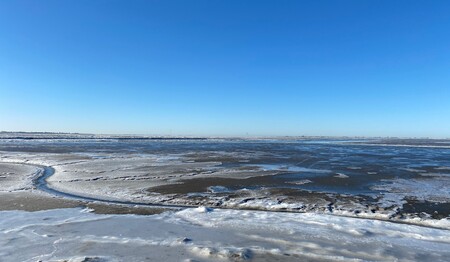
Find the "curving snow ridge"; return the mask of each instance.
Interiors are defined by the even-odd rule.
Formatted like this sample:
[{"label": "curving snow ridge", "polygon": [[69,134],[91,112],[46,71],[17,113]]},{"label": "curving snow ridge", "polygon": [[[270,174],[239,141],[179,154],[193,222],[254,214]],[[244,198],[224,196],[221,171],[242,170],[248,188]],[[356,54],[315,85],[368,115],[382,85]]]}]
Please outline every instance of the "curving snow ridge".
[{"label": "curving snow ridge", "polygon": [[5,162],[5,163],[0,162],[0,192],[10,192],[15,191],[30,190],[33,186],[32,179],[39,175],[42,170],[38,167],[30,165],[17,164],[13,163],[9,163]]},{"label": "curving snow ridge", "polygon": [[[80,209],[63,209],[37,212],[9,211],[0,212],[0,257],[5,261],[51,261],[65,259],[71,261],[124,261],[141,261],[147,258],[153,261],[240,261],[246,260],[261,261],[270,261],[280,259],[287,261],[307,260],[312,261],[342,260],[347,261],[406,261],[419,260],[446,261],[450,255],[450,231],[410,225],[309,213],[310,214],[279,213],[259,211],[221,210],[201,207],[151,216],[121,215],[96,215]],[[21,251],[17,252],[17,246],[21,246]]]}]

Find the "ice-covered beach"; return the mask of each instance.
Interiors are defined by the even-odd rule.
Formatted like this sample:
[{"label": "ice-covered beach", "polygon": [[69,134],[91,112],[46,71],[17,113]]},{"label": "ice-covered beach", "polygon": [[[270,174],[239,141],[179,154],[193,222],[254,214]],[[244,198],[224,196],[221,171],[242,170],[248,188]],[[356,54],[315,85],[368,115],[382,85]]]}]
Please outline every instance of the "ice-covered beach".
[{"label": "ice-covered beach", "polygon": [[433,141],[376,141],[317,139],[164,139],[70,136],[40,137],[35,134],[27,139],[9,133],[0,140],[0,261],[230,261],[332,261],[336,260],[375,261],[446,261],[450,254],[449,190],[450,166],[448,159],[450,149]]},{"label": "ice-covered beach", "polygon": [[225,210],[200,207],[175,211],[149,216],[125,215],[101,215],[89,213],[84,209],[58,209],[28,213],[23,211],[2,211],[0,229],[0,255],[3,261],[197,261],[335,261],[447,261],[450,254],[450,231],[419,226],[364,219],[350,218],[310,213],[285,213],[262,211]]}]

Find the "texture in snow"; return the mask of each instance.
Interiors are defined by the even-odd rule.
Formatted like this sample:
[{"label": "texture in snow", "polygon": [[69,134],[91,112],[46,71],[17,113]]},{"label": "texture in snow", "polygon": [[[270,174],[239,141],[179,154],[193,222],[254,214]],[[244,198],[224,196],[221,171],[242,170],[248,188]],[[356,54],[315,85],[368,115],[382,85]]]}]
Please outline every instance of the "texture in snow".
[{"label": "texture in snow", "polygon": [[150,216],[122,215],[99,215],[90,213],[85,209],[63,209],[37,212],[11,211],[0,212],[0,256],[5,261],[39,261],[70,260],[75,261],[90,258],[99,261],[140,261],[147,259],[154,261],[238,261],[243,260],[270,261],[278,259],[285,261],[296,261],[300,259],[312,261],[342,260],[347,261],[409,261],[413,260],[446,261],[450,255],[450,231],[374,220],[341,217],[319,214],[278,213],[262,211],[224,210],[202,207]]}]

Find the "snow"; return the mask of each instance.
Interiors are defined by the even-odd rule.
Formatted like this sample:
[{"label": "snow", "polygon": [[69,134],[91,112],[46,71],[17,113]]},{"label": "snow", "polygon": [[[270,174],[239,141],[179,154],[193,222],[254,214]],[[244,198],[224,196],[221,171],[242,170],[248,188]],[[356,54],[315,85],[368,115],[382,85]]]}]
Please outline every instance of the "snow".
[{"label": "snow", "polygon": [[305,184],[312,183],[312,181],[308,179],[303,179],[301,180],[289,182],[288,183],[297,185],[301,185]]},{"label": "snow", "polygon": [[90,213],[85,209],[59,209],[39,212],[7,211],[0,212],[0,257],[5,261],[53,261],[58,260],[81,261],[140,261],[147,259],[154,261],[269,261],[273,260],[294,261],[302,260],[315,261],[334,260],[353,261],[402,261],[421,260],[446,261],[450,254],[450,230],[373,220],[343,217],[310,213],[285,213],[261,211],[228,210],[200,207],[150,216],[122,215],[101,215]]},{"label": "snow", "polygon": [[219,193],[230,192],[230,191],[227,187],[221,186],[211,186],[207,188],[208,190],[208,192],[215,193]]},{"label": "snow", "polygon": [[32,180],[42,172],[42,169],[35,166],[29,165],[20,164],[12,163],[0,163],[0,192],[9,192],[16,191],[27,190],[32,188]]},{"label": "snow", "polygon": [[342,173],[335,173],[337,174],[333,177],[340,178],[348,178],[349,176]]},{"label": "snow", "polygon": [[449,191],[450,185],[450,176],[443,176],[433,176],[434,180],[428,179],[399,179],[385,180],[385,184],[376,185],[372,187],[374,189],[384,191],[382,200],[380,204],[389,205],[389,203],[394,204],[401,205],[406,197],[423,201],[425,200],[434,202],[445,203],[450,201]]},{"label": "snow", "polygon": [[332,172],[331,170],[317,169],[303,167],[297,166],[288,165],[268,164],[261,164],[257,165],[247,165],[250,166],[255,166],[261,168],[262,170],[269,171],[280,171],[295,172],[314,173],[328,173]]}]

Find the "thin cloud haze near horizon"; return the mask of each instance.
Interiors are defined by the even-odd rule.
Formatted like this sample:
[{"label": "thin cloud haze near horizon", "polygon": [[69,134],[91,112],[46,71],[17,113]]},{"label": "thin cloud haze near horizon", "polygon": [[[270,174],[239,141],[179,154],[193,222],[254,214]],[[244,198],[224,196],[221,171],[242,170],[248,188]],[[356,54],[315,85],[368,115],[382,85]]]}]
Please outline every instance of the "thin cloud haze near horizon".
[{"label": "thin cloud haze near horizon", "polygon": [[450,137],[450,15],[450,2],[445,1],[196,1],[4,1],[0,2],[0,130],[15,131],[43,131],[124,134],[190,135],[197,136],[280,136],[289,135],[437,137]]}]

